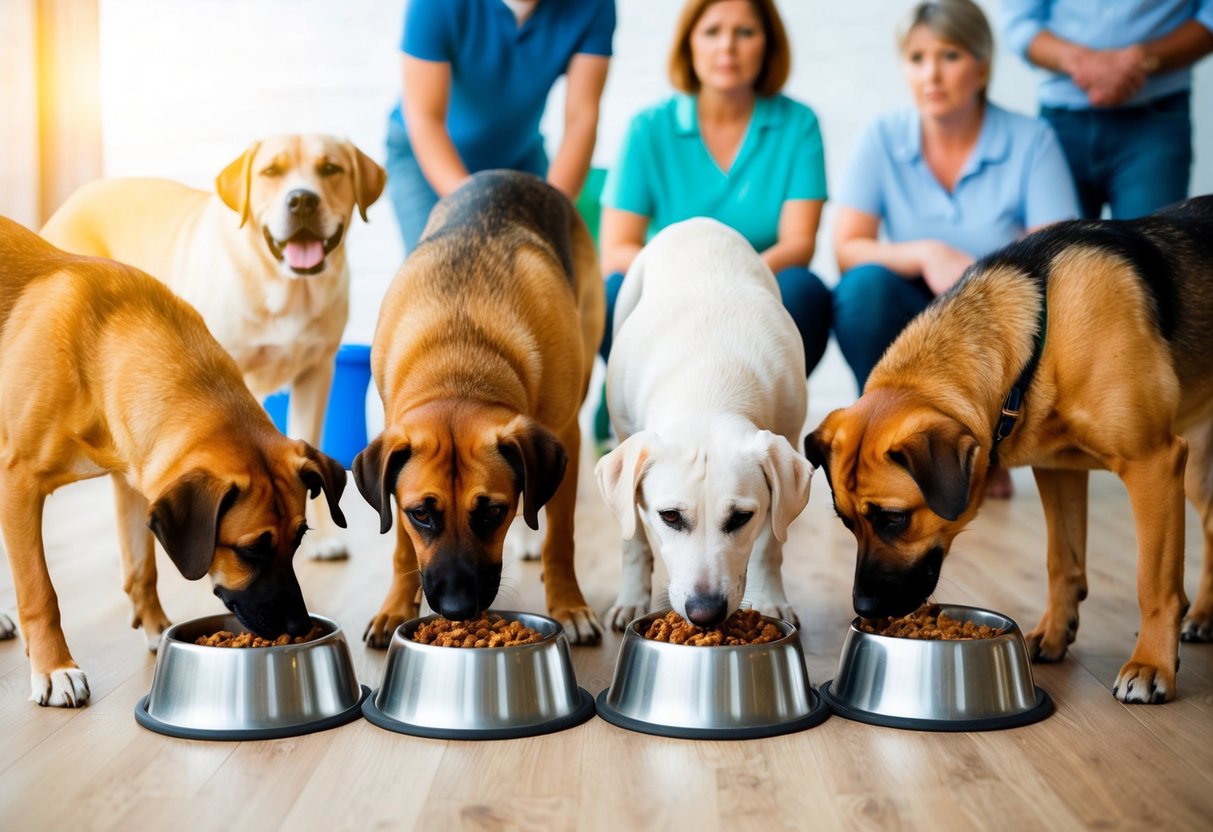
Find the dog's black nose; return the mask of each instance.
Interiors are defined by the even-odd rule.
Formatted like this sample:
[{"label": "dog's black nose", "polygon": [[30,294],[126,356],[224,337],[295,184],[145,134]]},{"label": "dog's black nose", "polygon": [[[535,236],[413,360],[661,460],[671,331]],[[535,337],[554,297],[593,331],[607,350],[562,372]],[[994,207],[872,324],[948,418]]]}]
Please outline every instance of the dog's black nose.
[{"label": "dog's black nose", "polygon": [[319,205],[319,197],[316,193],[303,189],[297,189],[287,193],[287,208],[291,214],[301,217],[307,217],[313,214]]},{"label": "dog's black nose", "polygon": [[728,611],[728,601],[723,595],[704,595],[690,598],[686,603],[686,612],[688,620],[699,627],[711,627],[719,625],[726,619]]},{"label": "dog's black nose", "polygon": [[856,614],[864,618],[872,618],[881,617],[884,604],[884,600],[877,596],[853,594],[853,607]]}]

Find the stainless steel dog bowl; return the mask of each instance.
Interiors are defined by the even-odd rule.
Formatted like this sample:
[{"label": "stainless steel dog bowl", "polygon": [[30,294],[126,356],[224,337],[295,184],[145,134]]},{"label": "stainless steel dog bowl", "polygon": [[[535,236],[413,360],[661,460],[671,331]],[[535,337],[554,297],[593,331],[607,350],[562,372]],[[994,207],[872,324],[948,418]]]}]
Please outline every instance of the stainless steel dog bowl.
[{"label": "stainless steel dog bowl", "polygon": [[220,648],[194,644],[196,638],[223,630],[238,632],[246,630],[233,615],[221,614],[175,624],[164,633],[158,652],[150,691],[135,707],[136,720],[145,727],[162,734],[191,739],[234,740],[267,739],[313,733],[358,719],[362,700],[370,692],[356,680],[348,645],[337,623],[315,614],[310,619],[327,632],[307,643],[257,648]]},{"label": "stainless steel dog bowl", "polygon": [[779,735],[813,727],[828,717],[829,710],[810,685],[797,628],[784,621],[767,618],[784,633],[779,639],[763,644],[709,647],[674,644],[647,639],[644,635],[653,621],[665,615],[668,610],[647,615],[632,622],[625,631],[611,685],[598,696],[598,713],[602,718],[622,728],[669,737],[705,739],[746,739]]},{"label": "stainless steel dog bowl", "polygon": [[1046,718],[1054,706],[1047,693],[1035,686],[1026,646],[1017,622],[999,613],[969,606],[939,605],[950,617],[1004,629],[995,638],[966,640],[920,640],[867,633],[858,628],[859,618],[853,621],[846,636],[835,678],[821,685],[821,693],[835,713],[846,718],[882,726],[935,731],[979,731],[1021,726]]},{"label": "stainless steel dog bowl", "polygon": [[436,615],[411,620],[398,627],[391,640],[380,687],[363,703],[365,719],[382,728],[411,735],[442,739],[502,739],[547,734],[578,725],[593,717],[594,705],[591,695],[577,686],[564,630],[554,618],[512,611],[490,610],[491,614],[518,621],[542,634],[542,640],[531,644],[491,648],[460,648],[418,643],[411,638],[421,624],[437,619]]}]

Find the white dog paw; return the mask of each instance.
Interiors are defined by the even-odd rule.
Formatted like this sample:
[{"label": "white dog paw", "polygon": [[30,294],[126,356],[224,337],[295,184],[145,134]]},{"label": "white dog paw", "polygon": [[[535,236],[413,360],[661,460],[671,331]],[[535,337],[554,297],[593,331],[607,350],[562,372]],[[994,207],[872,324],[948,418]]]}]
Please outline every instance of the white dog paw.
[{"label": "white dog paw", "polygon": [[343,560],[349,558],[349,552],[345,540],[340,537],[334,536],[319,539],[314,542],[311,555],[312,560],[327,561]]},{"label": "white dog paw", "polygon": [[539,529],[533,531],[519,515],[510,526],[503,544],[503,560],[508,562],[520,560],[531,561],[540,559],[546,534],[546,524],[543,513],[540,516]]},{"label": "white dog paw", "polygon": [[162,632],[149,630],[144,629],[144,634],[149,652],[153,653],[157,653],[162,639]]},{"label": "white dog paw", "polygon": [[634,620],[647,614],[648,608],[646,604],[640,603],[629,603],[618,601],[608,611],[606,615],[607,624],[613,629],[620,632],[625,631],[628,625]]},{"label": "white dog paw", "polygon": [[82,707],[88,703],[90,695],[86,674],[78,668],[62,668],[47,674],[31,673],[31,701],[43,706],[58,707]]},{"label": "white dog paw", "polygon": [[603,633],[603,627],[594,611],[587,606],[581,606],[552,611],[551,615],[561,624],[570,643],[580,645],[591,645],[600,643]]},{"label": "white dog paw", "polygon": [[0,613],[0,640],[7,640],[15,638],[17,633],[17,629],[13,621],[6,615]]}]

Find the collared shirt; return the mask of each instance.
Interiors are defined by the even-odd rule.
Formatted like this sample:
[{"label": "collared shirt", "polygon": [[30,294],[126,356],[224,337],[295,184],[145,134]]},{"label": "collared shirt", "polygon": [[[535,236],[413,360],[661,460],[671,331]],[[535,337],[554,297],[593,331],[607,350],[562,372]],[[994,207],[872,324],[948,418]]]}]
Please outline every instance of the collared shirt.
[{"label": "collared shirt", "polygon": [[696,216],[711,217],[739,231],[760,252],[777,243],[779,217],[784,202],[792,200],[825,200],[827,195],[822,138],[816,115],[806,106],[783,95],[757,99],[746,134],[728,171],[722,170],[703,143],[698,120],[697,97],[679,94],[636,115],[630,125],[617,163],[608,173],[602,196],[603,205],[650,217],[649,237],[668,225]]},{"label": "collared shirt", "polygon": [[[542,0],[520,26],[513,13],[501,0],[408,0],[400,50],[418,59],[451,64],[451,87],[447,120],[448,132],[465,166],[472,172],[493,168],[518,168],[543,149],[539,126],[550,90],[576,53],[610,57],[616,19],[614,0]],[[403,125],[401,108],[398,103],[391,120]]]},{"label": "collared shirt", "polygon": [[978,258],[1010,243],[1034,227],[1080,215],[1069,169],[1052,128],[1045,121],[1013,113],[987,102],[979,138],[952,191],[946,190],[929,168],[922,153],[921,116],[913,108],[881,116],[861,137],[836,202],[880,218],[886,240],[897,243],[934,238]]},{"label": "collared shirt", "polygon": [[[1120,48],[1155,39],[1169,33],[1186,21],[1194,19],[1213,32],[1213,0],[1002,0],[1000,15],[1001,28],[1007,45],[1026,59],[1029,45],[1041,31],[1047,30],[1059,38],[1094,49]],[[1048,72],[1040,85],[1039,102],[1043,106],[1071,109],[1092,109],[1086,93],[1065,74]],[[1135,106],[1144,104],[1191,87],[1191,69],[1187,68],[1151,75],[1142,89],[1120,106]]]}]

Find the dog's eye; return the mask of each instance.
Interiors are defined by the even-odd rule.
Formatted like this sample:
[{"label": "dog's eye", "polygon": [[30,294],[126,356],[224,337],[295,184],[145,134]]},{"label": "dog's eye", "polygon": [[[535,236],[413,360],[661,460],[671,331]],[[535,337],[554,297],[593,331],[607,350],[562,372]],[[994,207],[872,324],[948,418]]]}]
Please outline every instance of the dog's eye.
[{"label": "dog's eye", "polygon": [[730,534],[742,528],[752,519],[754,512],[750,511],[733,511],[727,519],[722,529],[724,533]]},{"label": "dog's eye", "polygon": [[408,513],[412,522],[419,527],[424,528],[432,528],[433,524],[433,517],[429,509],[423,507],[419,507],[410,510]]},{"label": "dog's eye", "polygon": [[496,522],[500,520],[505,515],[505,507],[498,504],[490,504],[484,508],[484,516],[487,521]]},{"label": "dog's eye", "polygon": [[877,532],[886,535],[893,535],[898,534],[905,530],[909,522],[909,512],[904,511],[888,510],[881,509],[871,513],[870,521]]},{"label": "dog's eye", "polygon": [[325,162],[320,167],[318,171],[319,175],[325,177],[336,175],[342,173],[343,169],[339,166],[330,162]]},{"label": "dog's eye", "polygon": [[659,516],[666,525],[676,531],[682,531],[687,529],[688,525],[685,520],[681,511],[674,509],[669,509],[658,512]]},{"label": "dog's eye", "polygon": [[272,164],[261,170],[260,175],[268,177],[277,177],[282,174],[282,170],[275,164]]}]

